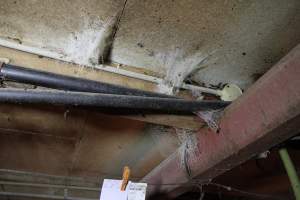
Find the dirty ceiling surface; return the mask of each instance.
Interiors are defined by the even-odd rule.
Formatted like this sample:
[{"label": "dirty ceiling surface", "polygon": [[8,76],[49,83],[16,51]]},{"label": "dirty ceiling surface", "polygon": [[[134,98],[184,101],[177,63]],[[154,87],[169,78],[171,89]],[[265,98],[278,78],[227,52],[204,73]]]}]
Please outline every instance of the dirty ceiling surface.
[{"label": "dirty ceiling surface", "polygon": [[170,0],[164,1],[156,0],[152,1],[142,0],[92,0],[86,1],[72,0],[47,0],[43,1],[29,0],[2,0],[0,7],[0,34],[1,42],[8,41],[57,53],[61,59],[87,65],[110,61],[146,69],[156,72],[161,75],[165,76],[166,83],[177,86],[187,79],[191,79],[199,84],[214,85],[222,83],[236,83],[244,90],[263,73],[300,41],[300,2],[296,0],[288,0],[284,1],[276,0],[257,1],[223,0],[214,1],[204,0]]}]

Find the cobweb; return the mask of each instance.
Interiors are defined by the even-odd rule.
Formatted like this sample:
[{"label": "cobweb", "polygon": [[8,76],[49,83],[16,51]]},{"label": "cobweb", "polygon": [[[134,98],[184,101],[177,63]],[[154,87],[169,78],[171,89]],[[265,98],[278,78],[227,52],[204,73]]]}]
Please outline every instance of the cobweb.
[{"label": "cobweb", "polygon": [[220,128],[219,127],[219,123],[218,123],[221,116],[223,112],[223,109],[219,109],[215,110],[201,111],[195,112],[196,115],[205,121],[210,129],[217,133],[219,133]]}]

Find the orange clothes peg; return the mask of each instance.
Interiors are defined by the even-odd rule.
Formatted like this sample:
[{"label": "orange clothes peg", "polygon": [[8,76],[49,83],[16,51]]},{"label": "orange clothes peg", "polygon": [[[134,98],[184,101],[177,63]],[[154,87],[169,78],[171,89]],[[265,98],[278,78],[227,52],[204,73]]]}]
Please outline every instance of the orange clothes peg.
[{"label": "orange clothes peg", "polygon": [[127,166],[125,166],[123,170],[123,175],[122,180],[121,191],[125,191],[126,189],[126,187],[128,183],[130,175],[130,168]]}]

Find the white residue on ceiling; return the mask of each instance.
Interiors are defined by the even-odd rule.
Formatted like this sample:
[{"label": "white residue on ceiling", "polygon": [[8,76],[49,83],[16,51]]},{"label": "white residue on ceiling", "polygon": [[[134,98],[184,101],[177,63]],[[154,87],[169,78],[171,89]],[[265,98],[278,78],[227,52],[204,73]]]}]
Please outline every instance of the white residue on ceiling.
[{"label": "white residue on ceiling", "polygon": [[197,52],[194,54],[188,56],[184,54],[184,51],[178,48],[173,48],[173,50],[166,53],[158,53],[157,56],[160,57],[158,60],[162,60],[162,66],[165,66],[167,69],[166,75],[164,80],[159,86],[160,92],[171,94],[176,93],[178,89],[182,86],[183,82],[188,78],[188,76],[196,72],[201,69],[207,68],[207,61],[210,56],[210,54],[205,55],[201,52]]},{"label": "white residue on ceiling", "polygon": [[100,63],[104,61],[104,57],[106,56],[107,51],[111,44],[111,36],[113,33],[115,24],[117,17],[113,17],[106,22],[97,21],[93,22],[93,26],[91,26],[89,20],[85,20],[83,25],[80,31],[69,35],[68,39],[61,38],[61,42],[65,42],[64,47],[65,54],[76,63],[84,65],[88,65],[92,64],[95,65]]}]

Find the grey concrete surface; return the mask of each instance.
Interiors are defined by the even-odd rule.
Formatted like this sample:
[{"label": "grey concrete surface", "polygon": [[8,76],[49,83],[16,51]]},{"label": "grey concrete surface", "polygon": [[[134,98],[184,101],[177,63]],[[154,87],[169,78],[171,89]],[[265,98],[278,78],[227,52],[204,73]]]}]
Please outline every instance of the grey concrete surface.
[{"label": "grey concrete surface", "polygon": [[116,19],[123,6],[123,0],[116,0],[112,1],[108,0],[89,0],[85,1],[77,0],[45,0],[41,1],[37,0],[2,0],[0,4],[0,37],[4,39],[16,42],[27,46],[31,46],[55,52],[68,59],[80,64],[93,63],[97,62],[103,54],[107,44],[107,40],[110,36]]},{"label": "grey concrete surface", "polygon": [[[28,46],[32,46],[60,54],[67,59],[79,64],[97,64],[106,58],[106,53],[110,51],[109,60],[123,64],[147,69],[163,75],[168,83],[174,86],[178,86],[188,78],[207,86],[228,83],[235,83],[245,90],[260,76],[293,47],[300,42],[300,2],[296,0],[266,0],[262,1],[256,0],[243,1],[239,0],[219,0],[215,1],[203,0],[164,0],[128,0],[125,7],[125,0],[112,1],[108,0],[90,0],[86,1],[72,0],[46,0],[42,1],[32,0],[2,0],[0,6],[0,39],[8,40]],[[114,27],[118,27],[115,37],[111,39],[115,31]]]},{"label": "grey concrete surface", "polygon": [[165,1],[155,0],[151,1],[143,0],[129,0],[123,16],[113,45],[112,60],[130,65],[143,67],[165,73],[168,79],[179,85],[191,72],[198,71],[192,77],[196,82],[216,85],[220,83],[235,83],[245,89],[262,74],[300,41],[300,2],[296,0],[279,1],[281,0],[250,1],[224,0],[213,1],[207,0],[169,0]]}]

